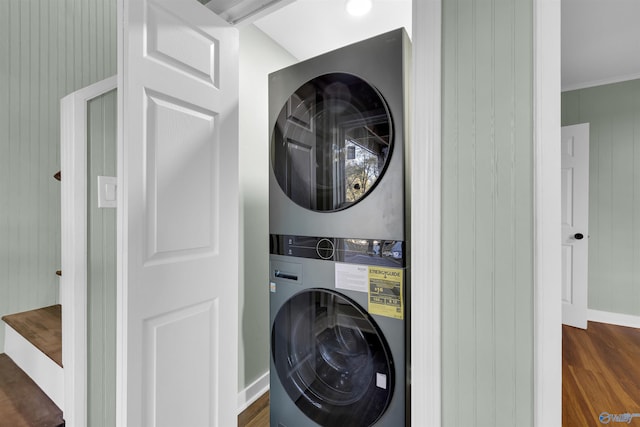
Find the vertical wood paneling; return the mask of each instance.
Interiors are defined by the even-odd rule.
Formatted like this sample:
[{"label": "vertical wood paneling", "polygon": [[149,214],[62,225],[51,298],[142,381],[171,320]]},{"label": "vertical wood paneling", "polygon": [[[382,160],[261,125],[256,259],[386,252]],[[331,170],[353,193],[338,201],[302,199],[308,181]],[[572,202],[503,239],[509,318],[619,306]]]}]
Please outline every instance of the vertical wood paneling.
[{"label": "vertical wood paneling", "polygon": [[514,357],[508,367],[513,370],[512,389],[514,394],[515,412],[513,425],[526,426],[533,424],[534,368],[534,281],[534,217],[534,188],[533,135],[534,131],[533,112],[533,31],[532,5],[530,1],[516,1],[513,11],[514,61],[511,65],[514,73],[512,98],[513,118],[513,158],[511,188],[513,198],[512,223],[514,234],[509,243],[513,253],[512,282],[505,282],[504,286],[513,286],[513,300],[503,300],[499,303],[503,310],[508,310],[509,305],[513,302],[512,313],[514,322],[513,335],[507,338],[505,342],[513,342]]},{"label": "vertical wood paneling", "polygon": [[640,315],[640,205],[640,80],[624,82],[562,93],[562,124],[567,125],[586,122],[590,123],[589,236],[589,308],[623,314]]},{"label": "vertical wood paneling", "polygon": [[[61,97],[86,85],[116,73],[115,39],[115,26],[116,0],[2,0],[0,6],[0,111],[0,315],[56,304],[58,296],[58,279],[54,271],[60,267],[60,185],[51,177],[59,168],[59,101]],[[82,10],[96,14],[96,20],[105,24],[77,27],[82,19]],[[75,45],[85,39],[96,40],[90,49],[95,50],[84,62],[80,59],[87,53]],[[4,329],[0,327],[0,349],[4,347]],[[98,63],[97,56],[102,56],[102,62]]]},{"label": "vertical wood paneling", "polygon": [[[462,301],[469,293],[459,295],[459,270],[452,268],[444,268],[444,262],[456,265],[461,257],[456,249],[459,242],[458,218],[461,211],[457,195],[457,179],[459,175],[458,162],[458,142],[461,136],[457,126],[451,126],[459,121],[459,115],[457,107],[458,91],[466,89],[458,84],[460,73],[466,70],[460,68],[458,61],[460,48],[457,35],[462,17],[456,1],[443,2],[442,59],[443,63],[442,82],[442,135],[443,139],[442,158],[442,235],[442,309],[442,426],[460,426],[460,413],[466,418],[473,415],[467,404],[455,409],[453,402],[461,401],[462,389],[459,383],[461,375],[460,368],[461,345],[467,345],[469,341],[460,341],[460,325],[458,320]],[[475,378],[466,371],[466,376],[470,382]],[[449,301],[456,301],[456,304],[444,305]],[[447,211],[450,216],[448,220],[444,216]],[[449,178],[445,183],[445,173]],[[461,368],[465,369],[468,365],[464,364]],[[445,153],[445,139],[447,148]],[[464,21],[461,27],[465,28]]]},{"label": "vertical wood paneling", "polygon": [[[8,132],[10,120],[9,114],[10,106],[10,61],[6,60],[10,57],[10,39],[7,33],[5,37],[0,36],[0,58],[6,58],[0,61],[0,175],[0,312],[6,315],[11,290],[9,286],[10,273],[8,267],[10,248],[6,242],[10,242],[10,218],[9,214],[10,192],[10,182],[6,171],[10,171],[11,157],[11,146]],[[9,27],[10,17],[10,3],[5,1],[0,1],[0,28],[5,29]],[[4,332],[0,332],[0,343],[3,349]]]},{"label": "vertical wood paneling", "polygon": [[533,255],[532,64],[532,6],[530,0],[493,0],[481,3],[465,0],[448,0],[443,2],[443,144],[442,232],[443,425],[447,427],[460,426],[525,426],[533,424]]},{"label": "vertical wood paneling", "polygon": [[116,176],[116,94],[115,90],[90,101],[88,108],[88,192],[87,196],[88,246],[87,297],[88,313],[88,425],[99,427],[115,425],[115,403],[116,293],[116,209],[101,209],[97,207],[97,176]]}]

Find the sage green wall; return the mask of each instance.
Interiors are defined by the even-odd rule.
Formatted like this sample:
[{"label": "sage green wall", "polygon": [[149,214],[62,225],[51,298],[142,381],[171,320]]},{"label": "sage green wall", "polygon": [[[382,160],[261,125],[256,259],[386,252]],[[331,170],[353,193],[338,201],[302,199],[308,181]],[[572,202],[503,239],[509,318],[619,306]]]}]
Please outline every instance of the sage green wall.
[{"label": "sage green wall", "polygon": [[[116,0],[0,0],[0,315],[51,305],[58,302],[58,279],[54,272],[60,268],[60,184],[51,177],[60,168],[59,153],[59,98],[80,88],[114,74],[116,70]],[[0,350],[4,348],[4,328],[0,328]]]},{"label": "sage green wall", "polygon": [[442,130],[442,414],[444,427],[525,427],[533,425],[533,178],[533,73],[533,6],[531,0],[496,0],[484,2],[469,0],[443,0]]},{"label": "sage green wall", "polygon": [[116,176],[117,161],[116,156],[117,110],[116,91],[114,90],[88,102],[88,118],[87,199],[88,239],[87,270],[88,362],[88,425],[94,427],[115,426],[116,335],[116,208],[98,208],[97,199],[97,176]]},{"label": "sage green wall", "polygon": [[268,103],[268,74],[296,62],[297,60],[255,26],[249,25],[240,29],[240,100],[239,104],[240,126],[239,135],[240,141],[239,152],[241,216],[240,223],[240,267],[239,320],[240,333],[239,342],[239,371],[238,386],[241,391],[269,372],[269,332],[268,255],[269,251],[268,228],[268,188],[269,154]]},{"label": "sage green wall", "polygon": [[567,92],[562,94],[562,125],[590,122],[589,207],[589,284],[588,302],[589,308],[603,311],[634,315],[640,315],[640,111],[640,79]]}]

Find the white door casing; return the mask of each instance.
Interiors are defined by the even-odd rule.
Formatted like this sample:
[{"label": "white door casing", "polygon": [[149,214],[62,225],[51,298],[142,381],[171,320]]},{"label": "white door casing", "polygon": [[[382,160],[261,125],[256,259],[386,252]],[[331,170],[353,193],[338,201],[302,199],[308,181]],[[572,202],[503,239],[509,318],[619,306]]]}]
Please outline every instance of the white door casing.
[{"label": "white door casing", "polygon": [[534,222],[534,411],[533,427],[560,427],[562,423],[562,349],[561,256],[561,198],[560,173],[561,107],[560,103],[561,81],[561,56],[560,47],[561,25],[561,0],[533,0],[533,74],[534,112],[533,134],[534,164],[534,204],[533,208]]},{"label": "white door casing", "polygon": [[586,329],[587,325],[588,273],[588,203],[589,181],[589,123],[563,127],[561,145],[562,161],[562,293],[563,311],[562,315],[564,324]]},{"label": "white door casing", "polygon": [[123,0],[119,5],[119,60],[118,231],[118,374],[117,419],[120,426],[229,426],[236,424],[238,310],[238,31],[196,1],[164,0]]}]

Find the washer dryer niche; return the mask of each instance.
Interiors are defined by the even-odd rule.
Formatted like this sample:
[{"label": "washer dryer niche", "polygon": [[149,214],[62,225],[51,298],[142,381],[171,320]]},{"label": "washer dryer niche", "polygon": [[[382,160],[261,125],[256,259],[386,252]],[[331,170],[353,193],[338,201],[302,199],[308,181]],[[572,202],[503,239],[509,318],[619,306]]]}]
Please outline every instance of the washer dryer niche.
[{"label": "washer dryer niche", "polygon": [[404,240],[405,210],[405,110],[407,83],[409,43],[405,31],[400,29],[325,54],[273,73],[269,77],[269,125],[272,130],[270,150],[270,235],[326,236]]},{"label": "washer dryer niche", "polygon": [[[399,427],[408,424],[407,405],[408,314],[405,309],[409,279],[406,238],[408,227],[405,191],[405,157],[407,81],[410,45],[404,30],[400,29],[340,49],[278,71],[269,76],[271,145],[270,150],[270,227],[271,425],[281,427],[353,426]],[[398,277],[385,282],[391,284],[387,302],[373,301],[383,294],[373,294],[373,276],[387,273]],[[359,289],[349,289],[339,274],[360,274],[364,275]]]}]

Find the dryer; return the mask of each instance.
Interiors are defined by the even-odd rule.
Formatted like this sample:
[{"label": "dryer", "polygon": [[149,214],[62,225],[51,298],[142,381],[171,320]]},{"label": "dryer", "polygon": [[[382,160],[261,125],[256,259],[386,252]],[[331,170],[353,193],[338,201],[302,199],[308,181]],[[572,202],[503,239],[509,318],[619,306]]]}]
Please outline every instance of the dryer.
[{"label": "dryer", "polygon": [[408,312],[406,306],[409,290],[408,252],[407,151],[406,133],[410,44],[404,29],[399,29],[322,55],[273,73],[269,77],[269,121],[271,130],[269,194],[271,371],[270,396],[271,425],[275,427],[360,426],[398,427],[408,424]]}]

